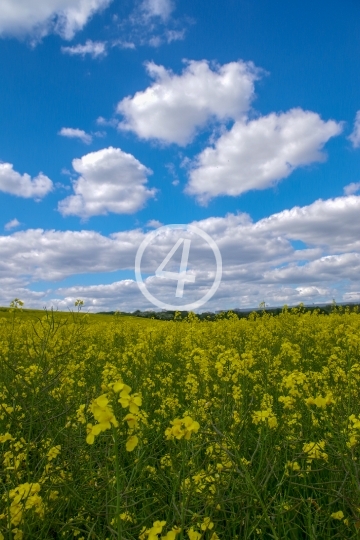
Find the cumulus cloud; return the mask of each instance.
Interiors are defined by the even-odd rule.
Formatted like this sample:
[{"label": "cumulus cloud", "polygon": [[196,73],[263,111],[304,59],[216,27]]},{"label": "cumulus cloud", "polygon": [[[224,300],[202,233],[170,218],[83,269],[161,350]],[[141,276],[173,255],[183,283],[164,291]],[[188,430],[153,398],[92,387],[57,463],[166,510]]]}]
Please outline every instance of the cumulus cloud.
[{"label": "cumulus cloud", "polygon": [[344,187],[344,194],[346,195],[350,195],[354,194],[360,190],[360,182],[354,183],[354,182],[349,184]]},{"label": "cumulus cloud", "polygon": [[40,0],[2,0],[0,4],[0,36],[13,36],[20,37],[26,35],[39,39],[52,32],[59,34],[63,38],[68,40],[72,39],[76,32],[82,29],[93,15],[108,6],[112,0]]},{"label": "cumulus cloud", "polygon": [[90,55],[93,59],[94,58],[107,55],[106,42],[94,42],[88,39],[84,45],[79,44],[75,46],[66,46],[61,47],[61,52],[71,55],[79,55],[83,57],[86,55]]},{"label": "cumulus cloud", "polygon": [[59,131],[59,135],[69,138],[77,138],[79,139],[86,144],[90,144],[92,141],[92,136],[88,134],[84,131],[80,129],[74,128],[67,128],[64,127]]},{"label": "cumulus cloud", "polygon": [[151,219],[153,220],[149,220],[146,224],[147,227],[156,229],[157,228],[162,226],[163,224],[159,221],[155,219]]},{"label": "cumulus cloud", "polygon": [[175,74],[160,65],[150,62],[146,63],[146,71],[155,82],[144,91],[137,92],[133,97],[127,97],[120,101],[117,107],[117,112],[123,116],[124,120],[119,123],[119,128],[124,130],[133,131],[142,139],[156,139],[165,143],[176,143],[183,146],[191,142],[196,133],[196,129],[205,126],[209,120],[214,119],[224,121],[232,118],[241,119],[248,110],[254,95],[254,81],[259,78],[260,72],[251,62],[246,63],[241,61],[228,63],[221,66],[217,65],[210,67],[208,61],[186,61],[186,66],[180,75]]},{"label": "cumulus cloud", "polygon": [[99,151],[90,153],[79,159],[74,159],[72,163],[74,169],[79,176],[73,183],[74,194],[59,202],[58,209],[64,216],[75,215],[84,218],[97,215],[105,215],[109,212],[119,214],[131,214],[143,208],[148,199],[155,196],[156,189],[146,189],[147,176],[153,172],[144,166],[133,156],[124,152],[118,148],[110,147]]},{"label": "cumulus cloud", "polygon": [[20,223],[16,218],[6,223],[4,227],[5,230],[11,230],[20,226]]},{"label": "cumulus cloud", "polygon": [[280,235],[288,239],[301,241],[310,246],[318,246],[332,252],[360,250],[360,223],[358,218],[360,206],[360,197],[353,195],[346,197],[341,197],[325,200],[320,199],[308,206],[292,208],[273,215],[260,221],[256,225],[257,229]]},{"label": "cumulus cloud", "polygon": [[342,125],[332,120],[325,122],[316,113],[296,108],[285,113],[277,114],[273,113],[250,121],[238,121],[215,142],[214,146],[206,148],[196,159],[191,169],[189,181],[186,192],[196,196],[200,202],[205,202],[214,197],[221,195],[237,196],[250,190],[264,189],[272,186],[281,179],[288,177],[295,168],[315,162],[323,162],[327,157],[322,151],[324,144],[342,131]]},{"label": "cumulus cloud", "polygon": [[[222,309],[234,307],[254,307],[264,300],[272,305],[279,305],[303,302],[308,303],[347,299],[358,294],[358,278],[360,270],[360,196],[353,196],[316,201],[311,205],[289,209],[255,222],[246,214],[229,214],[223,217],[211,217],[193,224],[208,233],[218,245],[223,261],[223,276],[219,290],[213,299],[206,305],[206,309]],[[113,284],[53,289],[40,297],[31,297],[31,282],[60,281],[70,275],[126,271],[133,270],[136,253],[141,243],[151,232],[135,229],[116,233],[106,236],[90,230],[76,231],[47,231],[37,229],[15,232],[0,237],[0,304],[10,296],[11,289],[28,287],[28,296],[34,302],[56,300],[64,307],[73,305],[74,298],[83,297],[93,310],[120,309],[129,311],[153,307],[142,297],[135,280],[115,275]],[[214,279],[215,261],[212,251],[202,240],[180,230],[170,229],[157,237],[145,252],[141,267],[147,286],[156,297],[171,304],[175,298],[176,281],[156,278],[153,274],[178,240],[188,234],[191,241],[188,268],[197,277],[194,284],[186,284],[184,297],[180,302],[196,300],[208,291]],[[172,258],[169,270],[178,271],[182,254],[180,248]],[[305,249],[298,249],[293,246],[294,239],[303,242]]]},{"label": "cumulus cloud", "polygon": [[139,230],[127,231],[108,236],[90,230],[74,231],[63,231],[36,229],[28,229],[0,237],[0,251],[2,255],[0,262],[0,281],[9,277],[18,279],[23,276],[29,277],[34,280],[58,281],[72,275],[88,273],[94,273],[113,272],[120,269],[128,269],[133,267],[136,251],[138,246],[144,238],[144,233]]},{"label": "cumulus cloud", "polygon": [[51,180],[41,172],[36,177],[32,179],[29,174],[26,173],[22,175],[14,170],[12,164],[8,163],[0,163],[0,191],[20,197],[29,198],[33,198],[37,200],[41,199],[53,190],[53,184]]},{"label": "cumulus cloud", "polygon": [[353,131],[349,137],[349,139],[352,143],[354,148],[356,148],[360,147],[360,110],[358,111],[357,111],[354,123]]}]

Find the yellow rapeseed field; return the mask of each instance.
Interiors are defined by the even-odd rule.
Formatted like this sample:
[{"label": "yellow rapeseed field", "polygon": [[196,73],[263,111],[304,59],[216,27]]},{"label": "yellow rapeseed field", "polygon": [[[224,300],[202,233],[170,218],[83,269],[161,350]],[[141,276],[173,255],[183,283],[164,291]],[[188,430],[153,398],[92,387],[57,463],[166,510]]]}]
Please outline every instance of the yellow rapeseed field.
[{"label": "yellow rapeseed field", "polygon": [[240,319],[234,314],[218,317],[216,321],[201,321],[194,315],[168,322],[144,321],[118,316],[97,316],[80,313],[27,315],[14,305],[11,313],[0,313],[0,540],[55,539],[193,540],[258,539],[358,539],[360,528],[360,485],[359,462],[360,428],[360,314],[353,310],[334,307],[330,315],[306,312],[302,307],[284,310],[276,317],[264,312]]}]

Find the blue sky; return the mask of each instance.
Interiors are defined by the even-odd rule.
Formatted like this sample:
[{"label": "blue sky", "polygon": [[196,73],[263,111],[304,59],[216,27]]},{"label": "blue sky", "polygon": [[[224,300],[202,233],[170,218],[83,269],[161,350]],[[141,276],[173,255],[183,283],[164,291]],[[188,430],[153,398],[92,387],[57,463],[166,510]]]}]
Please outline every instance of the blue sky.
[{"label": "blue sky", "polygon": [[[139,292],[134,271],[136,252],[142,241],[157,227],[176,223],[193,224],[210,235],[221,252],[224,273],[218,290],[201,310],[255,307],[262,301],[272,305],[360,300],[360,219],[360,111],[359,84],[360,7],[358,2],[278,2],[238,0],[200,2],[183,0],[27,0],[5,0],[0,7],[0,242],[0,305],[7,305],[15,296],[23,299],[27,307],[71,307],[76,298],[83,298],[89,311],[150,309],[153,305]],[[156,269],[177,240],[179,232],[174,231],[152,243],[142,270],[149,288],[163,302],[181,306],[204,296],[215,278],[215,261],[198,238],[193,238],[187,267],[195,278],[193,285],[185,284],[183,299],[174,300],[176,281],[153,277]],[[169,266],[176,272],[182,252],[179,248]]]}]

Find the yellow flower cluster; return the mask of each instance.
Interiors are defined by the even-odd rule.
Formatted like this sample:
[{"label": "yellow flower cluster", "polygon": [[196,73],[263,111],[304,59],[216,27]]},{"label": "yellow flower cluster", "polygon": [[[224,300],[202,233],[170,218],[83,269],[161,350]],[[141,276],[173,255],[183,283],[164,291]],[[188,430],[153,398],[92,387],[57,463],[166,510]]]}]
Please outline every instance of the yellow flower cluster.
[{"label": "yellow flower cluster", "polygon": [[[139,540],[159,540],[159,536],[162,532],[163,529],[166,524],[166,521],[155,521],[152,527],[149,528],[143,527],[139,536]],[[179,527],[174,527],[163,536],[161,536],[161,540],[175,540],[177,535],[182,531]]]},{"label": "yellow flower cluster", "polygon": [[[142,399],[139,393],[131,394],[131,387],[119,381],[108,385],[111,389],[113,393],[120,393],[118,401],[123,408],[128,408],[130,412],[124,417],[124,421],[126,421],[129,428],[129,436],[126,442],[126,450],[129,452],[133,451],[138,444],[139,440],[138,436],[133,433],[141,421],[145,421],[146,417],[139,409],[142,404]],[[92,414],[97,422],[95,425],[87,423],[87,432],[86,443],[93,444],[96,436],[114,426],[116,428],[120,426],[115,416],[112,405],[111,405],[107,394],[103,394],[92,401],[89,410]],[[85,406],[81,405],[77,412],[77,417],[79,422],[84,423],[85,417],[84,412]]]},{"label": "yellow flower cluster", "polygon": [[[284,308],[278,316],[262,313],[239,319],[236,315],[224,315],[215,321],[200,322],[194,314],[182,320],[160,322],[119,316],[50,314],[38,320],[29,312],[6,314],[0,321],[0,538],[47,540],[51,537],[85,539],[113,537],[147,540],[215,540],[219,538],[286,538],[291,529],[294,538],[355,538],[360,528],[360,512],[356,476],[360,453],[360,314],[353,310],[326,314]],[[155,521],[155,516],[163,516],[167,521]]]},{"label": "yellow flower cluster", "polygon": [[93,400],[93,401],[90,407],[91,412],[98,423],[94,425],[90,423],[87,424],[87,433],[86,442],[89,444],[93,444],[96,436],[100,434],[101,432],[110,429],[112,424],[114,427],[118,427],[118,423],[114,415],[111,405],[109,405],[109,400],[105,394]]},{"label": "yellow flower cluster", "polygon": [[44,507],[42,499],[39,495],[41,487],[39,483],[30,484],[28,483],[24,483],[9,491],[9,497],[11,501],[10,508],[10,514],[11,524],[15,526],[19,525],[22,520],[24,511],[33,508],[40,517],[44,517]]},{"label": "yellow flower cluster", "polygon": [[188,441],[193,433],[197,433],[200,427],[199,422],[195,421],[189,416],[185,416],[185,417],[181,419],[177,418],[170,422],[173,427],[168,427],[165,431],[165,435],[167,440],[175,439],[180,439],[184,438]]},{"label": "yellow flower cluster", "polygon": [[303,444],[303,452],[306,454],[307,458],[307,462],[310,462],[315,459],[322,459],[326,461],[328,460],[328,454],[323,451],[325,447],[325,441],[320,441],[317,443],[312,442]]},{"label": "yellow flower cluster", "polygon": [[276,416],[273,413],[271,409],[269,409],[265,410],[255,411],[253,414],[253,423],[257,425],[258,424],[262,422],[267,423],[270,428],[276,428],[278,424]]}]

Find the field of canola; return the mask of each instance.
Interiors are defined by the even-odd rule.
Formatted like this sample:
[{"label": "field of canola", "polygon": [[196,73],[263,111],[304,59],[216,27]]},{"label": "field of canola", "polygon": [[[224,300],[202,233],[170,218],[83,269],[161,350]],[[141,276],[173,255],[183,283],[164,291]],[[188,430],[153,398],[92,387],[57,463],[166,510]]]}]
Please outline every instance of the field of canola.
[{"label": "field of canola", "polygon": [[0,540],[87,539],[159,540],[348,539],[360,537],[360,479],[359,474],[360,408],[360,313],[336,307],[329,316],[285,308],[279,316],[252,313],[247,319],[239,319],[233,314],[213,322],[199,322],[192,313],[183,321],[138,321],[115,316],[44,313],[36,320],[15,309],[12,313],[0,314]]}]

